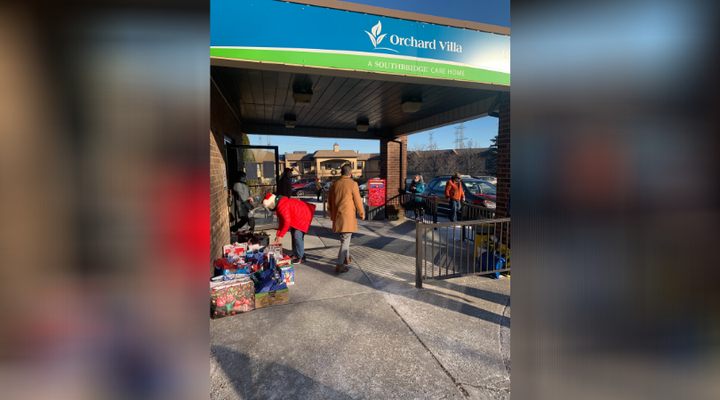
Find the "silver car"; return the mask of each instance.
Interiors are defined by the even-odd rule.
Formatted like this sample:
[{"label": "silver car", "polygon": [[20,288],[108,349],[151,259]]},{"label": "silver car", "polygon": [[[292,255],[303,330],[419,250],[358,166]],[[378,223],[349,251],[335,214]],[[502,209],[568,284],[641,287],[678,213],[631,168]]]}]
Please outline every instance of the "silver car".
[{"label": "silver car", "polygon": [[497,178],[492,176],[473,176],[473,178],[484,180],[490,183],[495,186],[497,186]]}]

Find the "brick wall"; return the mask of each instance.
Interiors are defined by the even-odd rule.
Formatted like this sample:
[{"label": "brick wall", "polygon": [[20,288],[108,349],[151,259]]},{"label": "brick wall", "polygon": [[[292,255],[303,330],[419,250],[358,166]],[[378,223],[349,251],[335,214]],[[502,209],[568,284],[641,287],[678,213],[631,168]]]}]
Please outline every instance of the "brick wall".
[{"label": "brick wall", "polygon": [[399,190],[401,186],[404,187],[404,178],[407,172],[407,136],[398,137],[395,141],[388,139],[381,139],[380,148],[380,177],[386,180],[386,196],[388,200],[386,207],[386,215],[404,215],[404,210],[399,197]]},{"label": "brick wall", "polygon": [[508,200],[510,196],[510,157],[511,153],[510,148],[510,135],[511,131],[510,124],[510,93],[505,93],[500,103],[500,107],[498,129],[498,137],[497,176],[497,203],[496,218],[502,218],[506,216]]},{"label": "brick wall", "polygon": [[230,242],[229,225],[229,217],[227,203],[227,196],[223,186],[223,166],[226,162],[224,136],[234,139],[235,144],[249,143],[247,136],[241,132],[241,124],[215,85],[211,83],[211,120],[210,143],[210,233],[211,237],[210,248],[210,271],[212,271],[212,262],[222,256],[222,246]]}]

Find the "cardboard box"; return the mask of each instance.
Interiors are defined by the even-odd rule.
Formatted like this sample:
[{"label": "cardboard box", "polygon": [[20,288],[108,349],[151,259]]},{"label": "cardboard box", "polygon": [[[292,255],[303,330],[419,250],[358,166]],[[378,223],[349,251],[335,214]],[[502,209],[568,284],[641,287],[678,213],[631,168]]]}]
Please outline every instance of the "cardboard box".
[{"label": "cardboard box", "polygon": [[255,294],[255,308],[261,308],[270,306],[289,302],[289,289],[285,288],[285,289]]},{"label": "cardboard box", "polygon": [[211,282],[211,319],[220,318],[254,310],[256,307],[254,291],[254,286],[251,280],[247,278],[228,281],[216,282]]},{"label": "cardboard box", "polygon": [[269,236],[265,236],[261,235],[259,236],[255,236],[255,238],[258,242],[258,244],[262,247],[268,246],[269,244]]},{"label": "cardboard box", "polygon": [[291,285],[295,283],[294,274],[294,268],[291,266],[288,266],[280,268],[280,272],[284,281],[287,285]]}]

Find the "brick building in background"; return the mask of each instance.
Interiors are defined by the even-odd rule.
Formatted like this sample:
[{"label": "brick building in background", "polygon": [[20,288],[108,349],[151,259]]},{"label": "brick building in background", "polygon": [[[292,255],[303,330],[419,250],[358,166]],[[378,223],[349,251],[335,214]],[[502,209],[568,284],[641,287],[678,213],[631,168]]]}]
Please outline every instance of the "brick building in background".
[{"label": "brick building in background", "polygon": [[340,169],[343,164],[350,164],[353,168],[352,177],[362,182],[380,175],[380,153],[359,153],[352,150],[340,150],[337,143],[333,146],[333,150],[319,150],[312,153],[302,152],[285,153],[282,157],[281,164],[281,169],[290,167],[293,171],[293,177],[302,178],[312,178],[316,177],[323,181],[329,181],[335,179],[340,176]]}]

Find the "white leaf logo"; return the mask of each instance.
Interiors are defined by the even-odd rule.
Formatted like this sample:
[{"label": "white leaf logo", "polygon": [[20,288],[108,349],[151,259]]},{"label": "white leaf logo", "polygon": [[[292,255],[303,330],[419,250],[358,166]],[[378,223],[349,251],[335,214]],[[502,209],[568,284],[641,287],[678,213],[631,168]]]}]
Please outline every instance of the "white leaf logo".
[{"label": "white leaf logo", "polygon": [[369,32],[365,31],[369,36],[372,42],[375,47],[377,46],[377,42],[374,36]]},{"label": "white leaf logo", "polygon": [[381,31],[382,26],[380,20],[377,25],[375,25],[372,29],[373,36],[377,37]]},{"label": "white leaf logo", "polygon": [[387,34],[380,35],[382,27],[381,23],[379,20],[376,25],[372,27],[371,32],[365,31],[368,35],[374,46],[376,50],[387,50],[392,51],[398,53],[398,51],[393,49],[387,48],[379,48],[377,47],[382,41]]}]

